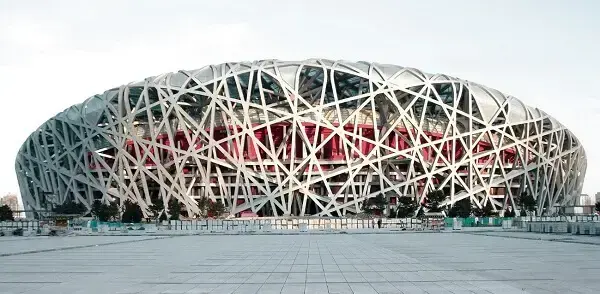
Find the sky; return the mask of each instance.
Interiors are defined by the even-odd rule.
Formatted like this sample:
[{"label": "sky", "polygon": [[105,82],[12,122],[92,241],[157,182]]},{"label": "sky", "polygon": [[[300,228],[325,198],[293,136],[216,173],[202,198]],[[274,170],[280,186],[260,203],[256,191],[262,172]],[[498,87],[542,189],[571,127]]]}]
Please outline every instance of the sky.
[{"label": "sky", "polygon": [[229,1],[225,0],[207,1],[146,0],[142,1],[60,1],[0,0],[0,98],[3,104],[0,108],[0,123],[4,138],[0,146],[0,195],[19,191],[13,164],[18,150],[28,135],[48,119],[68,107],[105,90],[165,72],[196,69],[208,64],[263,59],[299,60],[313,57],[386,63],[418,68],[429,73],[442,73],[483,84],[518,98],[529,105],[538,107],[557,119],[578,137],[586,149],[589,164],[583,193],[600,193],[600,95],[597,89],[600,65],[600,19],[596,14],[600,9],[600,1],[509,0],[499,1],[460,0],[452,1],[377,1]]}]

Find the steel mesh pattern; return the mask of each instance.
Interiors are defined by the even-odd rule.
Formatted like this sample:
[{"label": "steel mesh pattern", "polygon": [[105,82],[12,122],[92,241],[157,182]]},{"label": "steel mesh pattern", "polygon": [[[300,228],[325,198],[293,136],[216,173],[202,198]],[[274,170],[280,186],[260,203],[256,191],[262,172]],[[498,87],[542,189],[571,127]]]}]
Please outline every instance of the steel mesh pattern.
[{"label": "steel mesh pattern", "polygon": [[402,196],[423,198],[429,190],[442,189],[451,204],[468,196],[478,206],[491,205],[497,210],[504,209],[524,190],[540,199],[538,211],[564,203],[580,193],[586,169],[585,151],[574,135],[557,121],[539,109],[528,107],[515,98],[478,84],[439,74],[433,75],[411,68],[373,63],[312,59],[298,62],[272,60],[214,65],[196,70],[165,74],[106,91],[68,109],[49,120],[31,135],[20,149],[16,161],[16,171],[26,209],[42,210],[72,198],[89,205],[96,199],[132,199],[145,210],[151,201],[179,199],[190,215],[198,211],[194,199],[203,195],[224,203],[231,214],[250,211],[262,215],[310,215],[337,216],[359,212],[363,200],[383,193],[393,201]]}]

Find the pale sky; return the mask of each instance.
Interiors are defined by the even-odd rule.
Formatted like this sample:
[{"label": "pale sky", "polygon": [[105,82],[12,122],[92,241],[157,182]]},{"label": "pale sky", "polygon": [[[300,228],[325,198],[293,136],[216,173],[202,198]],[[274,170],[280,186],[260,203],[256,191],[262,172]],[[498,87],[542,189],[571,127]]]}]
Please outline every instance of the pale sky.
[{"label": "pale sky", "polygon": [[0,115],[3,137],[0,147],[0,195],[19,191],[13,166],[16,153],[28,135],[49,118],[68,107],[104,90],[165,72],[199,68],[207,64],[262,59],[298,60],[315,57],[387,63],[418,68],[431,73],[443,73],[480,83],[516,97],[529,105],[541,108],[574,132],[586,149],[589,164],[583,193],[594,194],[600,190],[600,95],[598,91],[600,62],[600,1],[534,1],[514,0],[492,1],[399,1],[349,1],[176,1],[170,0],[148,1],[54,1],[0,0],[0,97],[4,103]]}]

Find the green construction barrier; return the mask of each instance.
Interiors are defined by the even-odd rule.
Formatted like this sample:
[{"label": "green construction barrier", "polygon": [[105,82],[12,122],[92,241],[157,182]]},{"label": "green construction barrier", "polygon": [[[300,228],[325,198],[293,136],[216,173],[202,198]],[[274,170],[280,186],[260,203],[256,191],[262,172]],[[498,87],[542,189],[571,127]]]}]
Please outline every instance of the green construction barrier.
[{"label": "green construction barrier", "polygon": [[489,226],[489,217],[482,217],[480,218],[479,219],[479,226]]},{"label": "green construction barrier", "polygon": [[473,227],[475,222],[475,219],[471,217],[463,219],[463,227]]},{"label": "green construction barrier", "polygon": [[[503,220],[509,220],[514,218],[506,217],[478,217],[479,222],[479,226],[485,227],[486,226],[491,226],[498,227],[502,226]],[[473,227],[477,226],[475,221],[476,217],[470,217],[466,218],[455,218],[458,220],[462,221],[462,227]],[[444,219],[444,223],[446,227],[452,227],[454,222],[454,218],[449,217]]]},{"label": "green construction barrier", "polygon": [[446,228],[447,227],[453,227],[453,225],[454,219],[452,218],[445,218],[444,223]]},{"label": "green construction barrier", "polygon": [[493,226],[502,226],[502,224],[503,218],[501,218],[497,217],[499,218],[494,218],[493,222]]}]

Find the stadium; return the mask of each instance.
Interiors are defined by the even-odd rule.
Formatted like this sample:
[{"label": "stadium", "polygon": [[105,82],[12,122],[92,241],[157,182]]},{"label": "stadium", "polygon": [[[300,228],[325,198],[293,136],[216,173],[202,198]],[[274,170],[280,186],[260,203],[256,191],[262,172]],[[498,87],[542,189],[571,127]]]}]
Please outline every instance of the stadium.
[{"label": "stadium", "polygon": [[443,190],[449,205],[466,198],[478,207],[491,206],[497,211],[503,211],[525,192],[538,199],[538,211],[563,205],[581,192],[586,169],[585,151],[571,131],[540,109],[528,106],[515,98],[479,84],[441,74],[428,74],[416,69],[386,64],[309,59],[302,61],[267,60],[213,65],[194,70],[163,74],[106,91],[69,108],[47,121],[31,134],[19,150],[16,160],[16,172],[25,209],[30,217],[66,201],[82,202],[89,208],[93,201],[135,201],[146,214],[152,202],[178,200],[190,216],[198,212],[197,199],[204,196],[224,204],[229,216],[344,216],[360,213],[364,200],[383,194],[392,205],[401,197],[411,197],[421,202],[429,191]]}]

